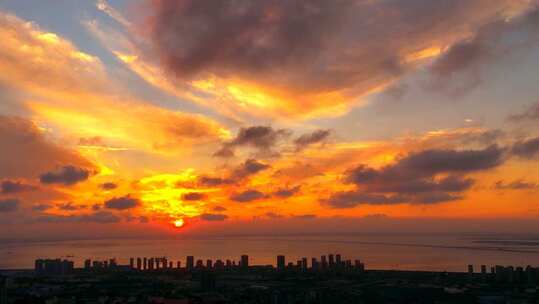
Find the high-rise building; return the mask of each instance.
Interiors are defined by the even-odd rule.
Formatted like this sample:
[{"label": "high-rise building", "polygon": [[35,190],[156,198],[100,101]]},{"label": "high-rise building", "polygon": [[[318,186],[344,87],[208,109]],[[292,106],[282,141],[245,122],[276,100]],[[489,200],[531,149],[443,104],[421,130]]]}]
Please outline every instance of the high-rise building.
[{"label": "high-rise building", "polygon": [[145,256],[143,259],[143,270],[147,270],[148,268],[148,260]]},{"label": "high-rise building", "polygon": [[335,265],[334,255],[333,254],[329,254],[328,257],[329,263],[329,267],[333,268]]},{"label": "high-rise building", "polygon": [[177,261],[177,269],[180,269],[181,267],[181,261]]},{"label": "high-rise building", "polygon": [[137,268],[138,270],[142,270],[143,269],[142,266],[142,260],[139,256],[137,259],[136,269]]},{"label": "high-rise building", "polygon": [[311,260],[311,269],[314,271],[318,271],[319,269],[319,264],[316,258],[313,257]]},{"label": "high-rise building", "polygon": [[306,257],[303,257],[302,260],[301,267],[303,271],[306,271],[308,267],[308,262]]},{"label": "high-rise building", "polygon": [[133,269],[135,265],[135,262],[133,261],[135,261],[133,257],[131,257],[130,260],[130,268]]},{"label": "high-rise building", "polygon": [[474,269],[473,265],[468,265],[468,274],[473,274],[474,273]]},{"label": "high-rise building", "polygon": [[336,254],[335,259],[336,257],[336,264],[339,268],[340,267],[342,263],[341,256],[340,254]]},{"label": "high-rise building", "polygon": [[204,265],[203,260],[199,259],[196,262],[196,266],[194,266],[198,269],[200,269],[204,268]]},{"label": "high-rise building", "polygon": [[514,270],[515,270],[513,266],[510,266],[506,268],[508,282],[511,283],[513,283],[515,278],[515,274]]},{"label": "high-rise building", "polygon": [[248,255],[242,255],[241,258],[241,267],[244,269],[248,269],[249,265],[249,259]]},{"label": "high-rise building", "polygon": [[91,268],[91,259],[86,259],[84,263],[84,269],[86,270],[90,270]]},{"label": "high-rise building", "polygon": [[321,267],[322,269],[326,269],[328,267],[327,260],[325,255],[321,256]]},{"label": "high-rise building", "polygon": [[277,269],[281,271],[285,269],[285,264],[286,266],[285,260],[285,256],[283,255],[278,255],[277,258]]},{"label": "high-rise building", "polygon": [[486,265],[481,265],[481,273],[482,275],[486,275],[487,273],[487,269]]},{"label": "high-rise building", "polygon": [[497,265],[495,267],[495,275],[496,281],[501,282],[503,282],[504,281],[506,277],[505,273],[505,269],[503,266]]},{"label": "high-rise building", "polygon": [[207,259],[206,264],[206,268],[208,269],[212,269],[213,267],[213,263],[211,259]]},{"label": "high-rise building", "polygon": [[194,266],[194,256],[187,256],[186,261],[186,269],[189,271],[193,270]]},{"label": "high-rise building", "polygon": [[39,259],[35,260],[35,272],[38,274],[43,273],[44,269],[44,261],[42,259]]},{"label": "high-rise building", "polygon": [[37,274],[56,275],[62,275],[69,274],[73,271],[74,267],[74,263],[73,261],[57,259],[39,259],[35,261],[35,270]]},{"label": "high-rise building", "polygon": [[225,265],[222,260],[218,259],[215,263],[214,265],[214,269],[219,270],[223,270]]}]

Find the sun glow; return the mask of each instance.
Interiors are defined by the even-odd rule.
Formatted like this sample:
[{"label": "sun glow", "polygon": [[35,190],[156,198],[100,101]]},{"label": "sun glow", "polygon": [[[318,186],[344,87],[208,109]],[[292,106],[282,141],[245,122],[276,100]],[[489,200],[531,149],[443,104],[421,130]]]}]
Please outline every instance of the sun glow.
[{"label": "sun glow", "polygon": [[176,228],[180,228],[184,226],[185,223],[183,219],[178,219],[173,222],[173,223]]}]

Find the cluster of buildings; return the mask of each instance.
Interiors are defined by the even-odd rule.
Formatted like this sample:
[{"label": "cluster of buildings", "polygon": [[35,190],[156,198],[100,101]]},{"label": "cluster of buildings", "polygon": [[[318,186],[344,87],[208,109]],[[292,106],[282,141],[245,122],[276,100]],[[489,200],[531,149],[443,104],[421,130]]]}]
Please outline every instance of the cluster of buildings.
[{"label": "cluster of buildings", "polygon": [[[272,265],[250,265],[249,256],[245,255],[235,260],[204,260],[189,256],[183,261],[171,261],[165,257],[131,258],[123,266],[114,259],[85,261],[83,269],[76,269],[69,276],[40,276],[31,271],[0,272],[8,276],[9,284],[0,276],[0,304],[33,303],[165,304],[169,303],[202,304],[254,303],[287,304],[392,303],[396,304],[419,303],[476,303],[539,303],[539,268],[527,267],[481,266],[475,270],[473,265],[468,265],[468,272],[401,271],[397,270],[366,270],[362,261],[345,259],[340,254],[330,254],[319,257],[287,260],[284,255],[278,255]],[[66,260],[41,260],[35,264],[43,269],[55,269]],[[63,273],[56,270],[51,273]]]},{"label": "cluster of buildings", "polygon": [[531,266],[523,267],[505,266],[497,265],[490,268],[490,273],[488,273],[486,265],[480,265],[480,273],[476,273],[474,270],[474,265],[468,265],[468,273],[470,277],[474,277],[479,274],[483,277],[493,279],[498,282],[505,283],[522,283],[526,282],[530,283],[539,282],[539,269]]},{"label": "cluster of buildings", "polygon": [[35,262],[35,266],[34,271],[35,269],[36,274],[45,275],[64,275],[72,273],[74,268],[74,262],[69,260],[55,259],[36,259]]},{"label": "cluster of buildings", "polygon": [[[162,270],[181,269],[189,272],[197,270],[215,270],[219,271],[226,270],[249,270],[249,255],[242,255],[238,261],[228,259],[224,260],[219,259],[215,260],[209,259],[205,260],[197,259],[193,256],[187,256],[183,268],[181,261],[173,261],[169,260],[165,257],[133,257],[129,259],[129,265],[119,265],[115,259],[101,260],[96,260],[86,259],[84,262],[84,270],[131,269],[129,270],[147,271]],[[340,254],[321,255],[320,259],[314,257],[309,260],[305,257],[294,262],[286,262],[286,257],[283,255],[278,255],[276,259],[276,271],[282,271],[286,270],[315,271],[338,270],[351,270],[353,269],[361,271],[365,269],[364,263],[359,260],[344,260]],[[69,274],[73,269],[73,262],[59,259],[53,260],[48,260],[38,259],[35,264],[35,271],[39,274]]]},{"label": "cluster of buildings", "polygon": [[331,254],[327,255],[322,255],[319,261],[316,257],[311,258],[311,266],[309,269],[308,259],[305,257],[300,260],[297,260],[296,265],[292,262],[286,263],[286,257],[283,255],[277,255],[277,270],[293,269],[310,270],[314,271],[335,270],[346,270],[355,269],[361,271],[365,270],[365,265],[361,261],[357,259],[352,263],[352,260],[343,260],[340,254]]}]

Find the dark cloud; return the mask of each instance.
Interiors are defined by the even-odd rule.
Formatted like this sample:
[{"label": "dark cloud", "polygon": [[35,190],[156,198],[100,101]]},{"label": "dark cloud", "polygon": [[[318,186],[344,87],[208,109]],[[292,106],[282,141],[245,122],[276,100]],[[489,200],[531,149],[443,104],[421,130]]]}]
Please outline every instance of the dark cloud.
[{"label": "dark cloud", "polygon": [[531,121],[539,120],[539,102],[536,102],[528,107],[527,109],[519,113],[510,115],[507,120],[514,122]]},{"label": "dark cloud", "polygon": [[6,213],[13,212],[17,211],[21,203],[20,202],[18,199],[3,199],[1,200],[0,201],[0,213]]},{"label": "dark cloud", "polygon": [[106,208],[120,210],[124,210],[134,208],[140,205],[140,201],[138,199],[130,197],[131,196],[125,196],[123,197],[119,197],[115,198],[105,201],[104,205]]},{"label": "dark cloud", "polygon": [[28,120],[21,118],[4,116],[0,115],[0,152],[0,178],[32,178],[44,172],[52,170],[59,165],[69,164],[83,168],[95,168],[92,164],[74,151],[69,150],[56,145],[48,140],[38,127]]},{"label": "dark cloud", "polygon": [[23,192],[35,190],[36,188],[37,187],[27,184],[23,183],[19,181],[4,180],[0,185],[0,193],[5,194],[10,194]]},{"label": "dark cloud", "polygon": [[71,202],[69,202],[65,203],[57,204],[56,207],[61,210],[68,211],[72,211],[85,209],[88,207],[85,205],[77,205]]},{"label": "dark cloud", "polygon": [[362,204],[375,205],[383,205],[400,204],[406,202],[407,197],[396,195],[390,195],[392,196],[384,195],[366,193],[361,191],[349,191],[347,192],[337,192],[333,194],[327,199],[321,201],[323,204],[333,208],[352,208]]},{"label": "dark cloud", "polygon": [[224,178],[218,177],[201,176],[198,180],[198,184],[202,186],[209,187],[213,187],[233,184],[234,182],[233,180]]},{"label": "dark cloud", "polygon": [[322,143],[326,141],[331,134],[331,130],[317,130],[311,133],[305,134],[304,134],[300,136],[294,140],[294,143],[296,147],[296,150],[301,150],[313,144]]},{"label": "dark cloud", "polygon": [[360,165],[353,169],[347,171],[344,179],[346,183],[354,184],[358,189],[351,191],[335,193],[328,198],[321,201],[325,205],[336,208],[351,208],[363,204],[379,205],[408,203],[417,204],[432,204],[457,200],[463,198],[461,193],[471,188],[475,180],[462,176],[469,173],[491,169],[501,165],[505,159],[504,152],[506,150],[493,145],[481,150],[444,150],[434,149],[411,153],[398,159],[394,163],[378,169],[371,168],[365,165]]},{"label": "dark cloud", "polygon": [[272,150],[277,143],[290,135],[290,131],[283,129],[274,129],[269,126],[251,126],[253,127],[241,128],[235,138],[228,142],[224,143],[220,150],[218,150],[213,156],[226,157],[230,157],[234,156],[234,149],[237,147],[250,147],[256,149],[263,154],[270,155],[275,153]]},{"label": "dark cloud", "polygon": [[292,196],[296,194],[300,191],[301,187],[299,186],[295,186],[297,187],[289,188],[281,188],[274,192],[273,195],[278,197],[281,198],[287,198]]},{"label": "dark cloud", "polygon": [[226,158],[230,158],[235,156],[235,153],[233,147],[230,146],[225,144],[217,151],[212,155],[216,157]]},{"label": "dark cloud", "polygon": [[49,209],[53,207],[52,206],[47,204],[37,204],[33,206],[32,205],[32,210],[35,211],[44,211]]},{"label": "dark cloud", "polygon": [[314,214],[305,214],[303,215],[293,215],[292,218],[299,219],[315,219],[317,216]]},{"label": "dark cloud", "polygon": [[[523,3],[512,0],[466,0],[444,1],[419,0],[391,1],[322,0],[292,1],[266,0],[240,1],[184,0],[180,1],[151,1],[148,22],[143,25],[150,31],[154,47],[164,66],[181,80],[216,75],[225,78],[237,78],[277,90],[290,92],[296,103],[285,106],[295,107],[296,112],[307,113],[338,104],[335,100],[330,104],[324,104],[310,97],[327,93],[346,92],[348,96],[361,96],[416,68],[417,62],[408,59],[424,49],[443,46],[453,46],[438,64],[436,70],[442,73],[450,72],[459,67],[469,65],[484,56],[483,43],[465,41],[487,24],[504,21],[509,13]],[[357,98],[350,98],[345,102],[351,102]]]},{"label": "dark cloud", "polygon": [[499,166],[504,160],[504,149],[500,148],[496,145],[492,145],[482,150],[427,150],[411,154],[401,159],[394,165],[384,168],[382,174],[389,178],[392,176],[399,178],[408,177],[423,177],[441,173],[467,173],[477,171],[490,169]]},{"label": "dark cloud", "polygon": [[521,141],[518,142],[513,145],[512,150],[513,155],[515,155],[519,157],[528,159],[532,159],[538,156],[539,154],[539,137],[535,137],[537,138],[533,138]]},{"label": "dark cloud", "polygon": [[461,142],[465,144],[469,144],[478,143],[482,145],[491,145],[496,144],[499,140],[504,138],[507,134],[503,131],[498,129],[491,130],[486,130],[482,132],[477,133],[473,132],[469,134],[466,134],[462,136]]},{"label": "dark cloud", "polygon": [[463,196],[459,195],[456,195],[444,192],[429,192],[431,193],[426,193],[418,195],[413,202],[421,204],[436,204],[445,202],[449,202],[463,199]]},{"label": "dark cloud", "polygon": [[539,185],[535,183],[531,182],[527,182],[522,180],[516,180],[509,183],[505,183],[504,181],[499,181],[495,183],[494,188],[500,190],[527,190],[538,189]]},{"label": "dark cloud", "polygon": [[222,206],[216,206],[212,208],[214,212],[215,211],[218,212],[222,212],[227,210],[228,209]]},{"label": "dark cloud", "polygon": [[255,190],[246,190],[246,191],[232,195],[230,199],[237,202],[249,202],[261,199],[266,197],[267,196],[263,193],[259,191]]},{"label": "dark cloud", "polygon": [[471,40],[458,43],[454,45],[441,57],[434,63],[431,69],[434,73],[445,76],[450,75],[470,66],[471,65],[479,62],[480,60],[488,55],[488,50],[479,40]]},{"label": "dark cloud", "polygon": [[254,159],[248,159],[237,168],[234,170],[233,174],[232,174],[234,178],[239,179],[245,178],[250,176],[267,169],[270,168],[270,165],[260,162]]},{"label": "dark cloud", "polygon": [[[479,28],[476,34],[470,39],[456,43],[449,48],[446,52],[435,61],[431,68],[431,72],[435,75],[436,89],[451,89],[455,92],[461,91],[464,92],[473,88],[481,82],[480,75],[480,70],[483,66],[508,54],[529,47],[537,42],[534,38],[538,34],[539,26],[539,10],[535,9],[521,16],[510,19],[495,19]],[[468,73],[470,77],[466,78],[462,83],[456,84],[455,79],[463,79],[463,73]],[[519,41],[511,39],[512,36],[520,36]],[[457,73],[461,77],[455,77]]]},{"label": "dark cloud", "polygon": [[221,214],[217,214],[205,213],[200,215],[200,218],[205,221],[223,221],[227,219],[228,217],[227,215]]},{"label": "dark cloud", "polygon": [[469,189],[474,184],[474,180],[467,178],[462,178],[454,176],[448,176],[438,180],[428,179],[418,179],[393,181],[389,181],[385,183],[382,181],[378,181],[375,183],[368,183],[368,190],[372,192],[409,194],[431,192],[461,192]]},{"label": "dark cloud", "polygon": [[46,184],[62,184],[67,186],[72,185],[87,180],[90,176],[90,171],[84,168],[81,168],[70,165],[68,165],[54,171],[48,172],[41,175],[40,178],[41,183]]},{"label": "dark cloud", "polygon": [[205,199],[207,196],[206,194],[198,192],[190,192],[182,195],[182,200],[187,201],[197,201]]},{"label": "dark cloud", "polygon": [[103,190],[112,190],[117,188],[119,186],[115,183],[111,182],[105,182],[107,183],[100,184],[99,187]]},{"label": "dark cloud", "polygon": [[45,215],[37,218],[36,221],[46,223],[97,223],[104,224],[117,223],[121,221],[121,218],[108,211],[93,212],[95,213],[76,215],[70,215],[66,216],[60,215]]}]

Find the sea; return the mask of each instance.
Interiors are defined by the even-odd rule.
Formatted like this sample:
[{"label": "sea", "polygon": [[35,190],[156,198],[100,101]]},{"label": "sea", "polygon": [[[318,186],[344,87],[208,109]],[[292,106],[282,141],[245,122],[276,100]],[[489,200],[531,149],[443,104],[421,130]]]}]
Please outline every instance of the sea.
[{"label": "sea", "polygon": [[437,271],[464,272],[471,263],[478,270],[482,264],[490,267],[495,265],[514,266],[539,266],[539,236],[526,236],[490,235],[486,236],[468,235],[370,235],[340,234],[336,235],[243,236],[167,239],[110,239],[19,242],[15,241],[0,242],[0,269],[32,269],[36,258],[63,258],[73,260],[76,267],[82,267],[85,259],[100,260],[116,259],[119,264],[128,264],[131,257],[167,257],[169,261],[181,261],[185,266],[185,256],[192,255],[197,259],[207,260],[228,259],[239,261],[241,255],[249,255],[250,265],[275,265],[277,255],[286,255],[287,262],[295,262],[304,257],[310,258],[331,254],[341,254],[343,259],[360,260],[365,263],[366,269]]}]

